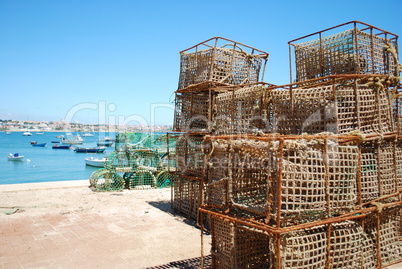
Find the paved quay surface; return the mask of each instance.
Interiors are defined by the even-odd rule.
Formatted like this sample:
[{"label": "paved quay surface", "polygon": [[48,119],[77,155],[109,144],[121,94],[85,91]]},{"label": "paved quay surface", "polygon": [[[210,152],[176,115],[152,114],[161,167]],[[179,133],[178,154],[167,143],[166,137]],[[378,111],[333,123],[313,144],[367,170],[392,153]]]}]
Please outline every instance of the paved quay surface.
[{"label": "paved quay surface", "polygon": [[[170,207],[171,189],[127,190],[120,192],[94,192],[88,188],[88,180],[59,182],[4,185],[0,185],[0,269],[29,268],[148,268],[158,269],[177,268],[194,268],[199,266],[201,251],[200,230],[195,227],[194,223],[172,213]],[[210,265],[210,236],[204,236],[205,265]],[[388,267],[388,269],[402,269],[402,263]]]},{"label": "paved quay surface", "polygon": [[[0,185],[0,268],[143,268],[159,266],[177,261],[197,259],[201,254],[201,233],[194,223],[172,213],[170,207],[170,189],[126,190],[119,192],[94,192],[88,188],[88,181],[78,181],[5,185]],[[208,256],[210,247],[210,236],[204,236],[204,253]]]}]

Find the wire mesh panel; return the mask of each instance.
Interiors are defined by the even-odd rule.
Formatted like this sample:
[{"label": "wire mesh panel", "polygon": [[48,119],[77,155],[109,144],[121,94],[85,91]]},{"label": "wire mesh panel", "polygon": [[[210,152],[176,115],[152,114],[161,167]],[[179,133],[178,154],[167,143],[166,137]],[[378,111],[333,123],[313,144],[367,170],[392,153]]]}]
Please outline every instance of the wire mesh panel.
[{"label": "wire mesh panel", "polygon": [[[295,269],[336,268],[379,268],[377,257],[381,257],[383,266],[402,260],[400,253],[401,244],[400,240],[401,234],[395,231],[396,226],[388,225],[389,221],[384,219],[382,226],[377,226],[378,214],[372,206],[368,215],[358,213],[354,216],[350,215],[342,220],[334,219],[325,223],[317,222],[306,227],[298,226],[282,229],[272,229],[265,225],[258,226],[254,220],[248,221],[230,214],[218,213],[214,210],[202,208],[201,212],[208,214],[211,220],[212,250],[211,248],[213,268],[287,268]],[[401,205],[384,206],[385,211],[396,213],[392,216],[398,215]],[[240,257],[248,257],[244,263]],[[251,266],[252,261],[260,261]],[[247,248],[243,240],[249,243]],[[242,256],[236,256],[240,252]],[[390,239],[394,236],[394,241]]]},{"label": "wire mesh panel", "polygon": [[[337,74],[386,74],[400,76],[396,73],[398,62],[397,49],[398,47],[396,35],[367,24],[359,22],[352,22],[330,28],[289,42],[289,45],[293,47],[294,51],[296,72],[296,81],[302,81],[314,78]],[[341,28],[347,26],[353,28],[342,32]],[[334,34],[329,34],[335,31],[339,31]],[[312,38],[316,39],[308,40]],[[296,41],[301,43],[295,43]]]},{"label": "wire mesh panel", "polygon": [[283,249],[281,255],[283,258],[283,268],[297,268],[301,269],[306,268],[326,268],[327,263],[332,268],[375,268],[375,247],[363,230],[362,226],[358,223],[354,221],[342,221],[344,222],[316,226],[287,233],[281,234]]},{"label": "wire mesh panel", "polygon": [[372,201],[378,198],[396,193],[400,188],[399,184],[401,179],[400,175],[401,171],[401,144],[399,140],[391,139],[381,139],[377,140],[364,142],[361,147],[361,194],[362,202],[364,203]]},{"label": "wire mesh panel", "polygon": [[375,264],[375,260],[371,258],[375,255],[374,247],[372,243],[365,234],[361,225],[353,221],[346,221],[344,222],[332,224],[331,228],[330,252],[331,262],[332,268],[367,268],[363,265],[369,265],[369,268],[374,268]]},{"label": "wire mesh panel", "polygon": [[268,53],[256,49],[231,40],[219,37],[215,37],[205,41],[186,50],[180,52],[180,67],[179,90],[190,85],[208,81],[215,81],[234,85],[258,82],[260,78],[260,74],[263,73],[268,56]]},{"label": "wire mesh panel", "polygon": [[130,153],[134,158],[138,169],[147,170],[156,173],[162,170],[164,164],[162,162],[160,155],[154,151],[150,149],[138,149],[136,150],[131,150]]},{"label": "wire mesh panel", "polygon": [[124,179],[126,183],[126,187],[129,189],[147,189],[154,188],[157,186],[157,182],[156,178],[152,172],[148,170],[142,169],[138,169],[134,172],[129,173],[125,173],[124,178]]},{"label": "wire mesh panel", "polygon": [[398,184],[397,179],[397,174],[395,158],[395,143],[390,141],[391,142],[385,142],[381,143],[378,147],[378,163],[380,191],[379,195],[380,197],[392,194],[396,192]]},{"label": "wire mesh panel", "polygon": [[205,147],[203,137],[202,135],[195,135],[183,134],[182,136],[176,137],[176,171],[181,174],[185,175],[201,177],[203,175],[204,161],[204,153],[203,151]]},{"label": "wire mesh panel", "polygon": [[218,217],[213,216],[211,217],[212,243],[211,253],[213,258],[213,268],[225,268],[229,269],[236,268],[269,268],[269,260],[270,250],[269,235],[257,229],[253,229],[249,227],[225,220]]},{"label": "wire mesh panel", "polygon": [[397,262],[402,260],[402,242],[401,219],[401,213],[402,209],[401,206],[397,206],[397,207],[382,209],[378,212],[374,214],[370,214],[367,218],[364,219],[364,229],[365,231],[376,246],[376,250],[379,255],[381,259],[380,264],[383,266]]},{"label": "wire mesh panel", "polygon": [[124,187],[124,181],[122,177],[118,174],[113,171],[108,170],[108,169],[103,168],[97,170],[92,173],[89,180],[90,182],[90,188],[91,188],[96,191],[121,191]]},{"label": "wire mesh panel", "polygon": [[176,93],[175,117],[173,129],[176,131],[197,132],[209,132],[211,129],[212,100],[213,96],[210,91],[204,91],[200,92],[190,92]]},{"label": "wire mesh panel", "polygon": [[[265,133],[270,132],[270,124],[268,116],[266,90],[267,84],[263,83],[255,84],[238,87],[232,87],[231,90],[223,93],[219,93],[216,98],[215,113],[216,117],[214,121],[215,129],[214,134],[221,135],[264,132]],[[228,87],[221,87],[221,89],[231,89]]]},{"label": "wire mesh panel", "polygon": [[[358,150],[357,146],[344,146],[340,145],[335,141],[327,141],[328,145],[326,147],[323,145],[324,141],[319,139],[308,141],[299,140],[293,141],[285,141],[283,146],[282,183],[280,186],[274,181],[271,193],[274,202],[273,207],[273,213],[280,209],[282,219],[281,225],[288,226],[297,223],[307,222],[353,211],[357,203],[357,191],[356,187],[358,166]],[[280,193],[275,191],[278,187],[282,190]]]},{"label": "wire mesh panel", "polygon": [[156,176],[156,184],[158,188],[163,188],[172,186],[175,176],[171,174],[171,173],[166,170],[159,172]]},{"label": "wire mesh panel", "polygon": [[377,148],[374,146],[369,144],[368,146],[363,146],[361,152],[361,190],[362,202],[367,202],[372,201],[379,198],[379,184],[378,177],[379,179],[378,170],[378,164],[377,155],[378,157]]},{"label": "wire mesh panel", "polygon": [[401,142],[398,142],[395,144],[396,148],[395,152],[396,168],[396,174],[397,180],[396,185],[397,183],[397,189],[402,190],[402,146]]},{"label": "wire mesh panel", "polygon": [[[224,209],[230,207],[241,209],[266,217],[278,225],[287,226],[320,219],[353,211],[357,203],[357,195],[358,147],[353,145],[340,145],[334,140],[325,140],[319,137],[312,139],[285,139],[282,143],[280,138],[271,138],[265,141],[263,136],[246,139],[233,139],[229,137],[213,140],[210,152],[208,156],[207,203],[212,206]],[[281,221],[278,223],[277,215]]]},{"label": "wire mesh panel", "polygon": [[399,84],[396,90],[393,101],[394,114],[395,118],[396,126],[396,130],[400,136],[402,133],[402,84]]},{"label": "wire mesh panel", "polygon": [[131,172],[135,170],[137,166],[136,160],[134,155],[127,151],[112,151],[106,158],[105,164],[105,168],[106,168],[112,171],[121,172]]},{"label": "wire mesh panel", "polygon": [[[326,259],[327,235],[325,228],[326,227],[320,226],[293,232],[283,235],[282,238],[283,252],[281,256],[283,257],[283,268],[308,269],[325,268]],[[272,238],[273,242],[276,238]]]},{"label": "wire mesh panel", "polygon": [[348,82],[332,81],[325,83],[328,85],[311,85],[307,88],[274,88],[271,92],[272,119],[273,131],[283,134],[300,134],[305,133],[312,134],[324,132],[330,132],[340,134],[346,134],[358,131],[365,134],[380,134],[395,131],[393,109],[390,100],[393,95],[393,88],[380,87],[374,84],[353,79]]},{"label": "wire mesh panel", "polygon": [[172,206],[173,210],[174,210],[185,216],[193,219],[197,219],[198,215],[198,208],[200,204],[199,198],[200,194],[200,182],[191,178],[185,176],[179,175],[175,175],[173,183],[173,190],[172,197],[173,201]]},{"label": "wire mesh panel", "polygon": [[278,165],[273,163],[275,160],[273,154],[270,150],[270,144],[267,142],[247,140],[240,140],[230,141],[218,139],[212,142],[212,148],[209,152],[207,162],[208,166],[207,195],[207,202],[214,206],[223,207],[231,205],[235,205],[240,207],[245,206],[251,210],[263,214],[267,211],[267,198],[269,183],[269,178],[271,171],[270,166],[276,167]]}]

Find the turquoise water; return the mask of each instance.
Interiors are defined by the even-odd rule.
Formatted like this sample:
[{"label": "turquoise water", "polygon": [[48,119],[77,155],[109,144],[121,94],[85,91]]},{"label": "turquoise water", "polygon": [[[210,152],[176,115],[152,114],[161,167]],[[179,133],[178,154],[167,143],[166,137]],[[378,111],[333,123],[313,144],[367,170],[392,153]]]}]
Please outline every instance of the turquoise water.
[{"label": "turquoise water", "polygon": [[[100,157],[107,156],[110,152],[114,151],[114,147],[108,147],[104,153],[77,153],[72,149],[52,149],[52,141],[61,141],[55,136],[67,134],[63,132],[46,132],[43,134],[38,134],[31,130],[32,136],[23,136],[21,132],[12,132],[9,135],[4,132],[0,132],[0,184],[32,183],[37,182],[65,181],[89,179],[91,173],[99,168],[86,166],[84,159],[89,156]],[[94,133],[94,137],[83,137],[84,143],[79,147],[92,147],[97,146],[97,142],[99,138],[105,138],[105,136],[115,138],[116,133]],[[9,161],[7,157],[11,153],[18,153],[24,156],[23,161]],[[31,140],[40,143],[47,142],[46,147],[32,147]]]}]

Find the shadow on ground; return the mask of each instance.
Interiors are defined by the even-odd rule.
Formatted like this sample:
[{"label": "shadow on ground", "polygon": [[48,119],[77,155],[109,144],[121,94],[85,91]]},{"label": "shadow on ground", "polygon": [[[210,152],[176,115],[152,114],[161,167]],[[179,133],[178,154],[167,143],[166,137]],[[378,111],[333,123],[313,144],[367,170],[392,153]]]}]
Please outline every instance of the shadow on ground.
[{"label": "shadow on ground", "polygon": [[201,257],[189,259],[185,259],[185,260],[171,262],[167,264],[153,267],[149,267],[146,269],[172,269],[176,268],[185,269],[190,269],[207,268],[211,268],[211,263],[212,259],[210,255],[204,257],[203,262],[203,267],[202,265],[202,261]]},{"label": "shadow on ground", "polygon": [[170,201],[157,201],[159,202],[151,201],[147,201],[147,203],[156,208],[171,215],[177,219],[189,225],[199,228],[200,227],[196,224],[196,220],[188,218],[179,212],[175,211],[172,207],[171,209],[171,205]]}]

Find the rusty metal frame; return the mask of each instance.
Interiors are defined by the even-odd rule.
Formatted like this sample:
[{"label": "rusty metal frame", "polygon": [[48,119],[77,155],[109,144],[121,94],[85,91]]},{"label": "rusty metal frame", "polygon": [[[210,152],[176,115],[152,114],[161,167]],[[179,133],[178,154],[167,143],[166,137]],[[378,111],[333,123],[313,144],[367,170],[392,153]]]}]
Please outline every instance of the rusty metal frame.
[{"label": "rusty metal frame", "polygon": [[[293,80],[293,70],[292,47],[294,48],[296,44],[295,42],[317,35],[320,40],[320,47],[321,43],[322,34],[329,31],[339,28],[347,26],[352,25],[354,29],[359,29],[360,31],[367,32],[372,36],[381,36],[383,35],[385,39],[391,41],[398,42],[398,35],[366,23],[359,21],[351,21],[335,26],[310,34],[288,41],[289,51],[290,78],[290,84]],[[395,48],[397,53],[398,55],[398,48]],[[375,34],[374,31],[379,31]]]}]

